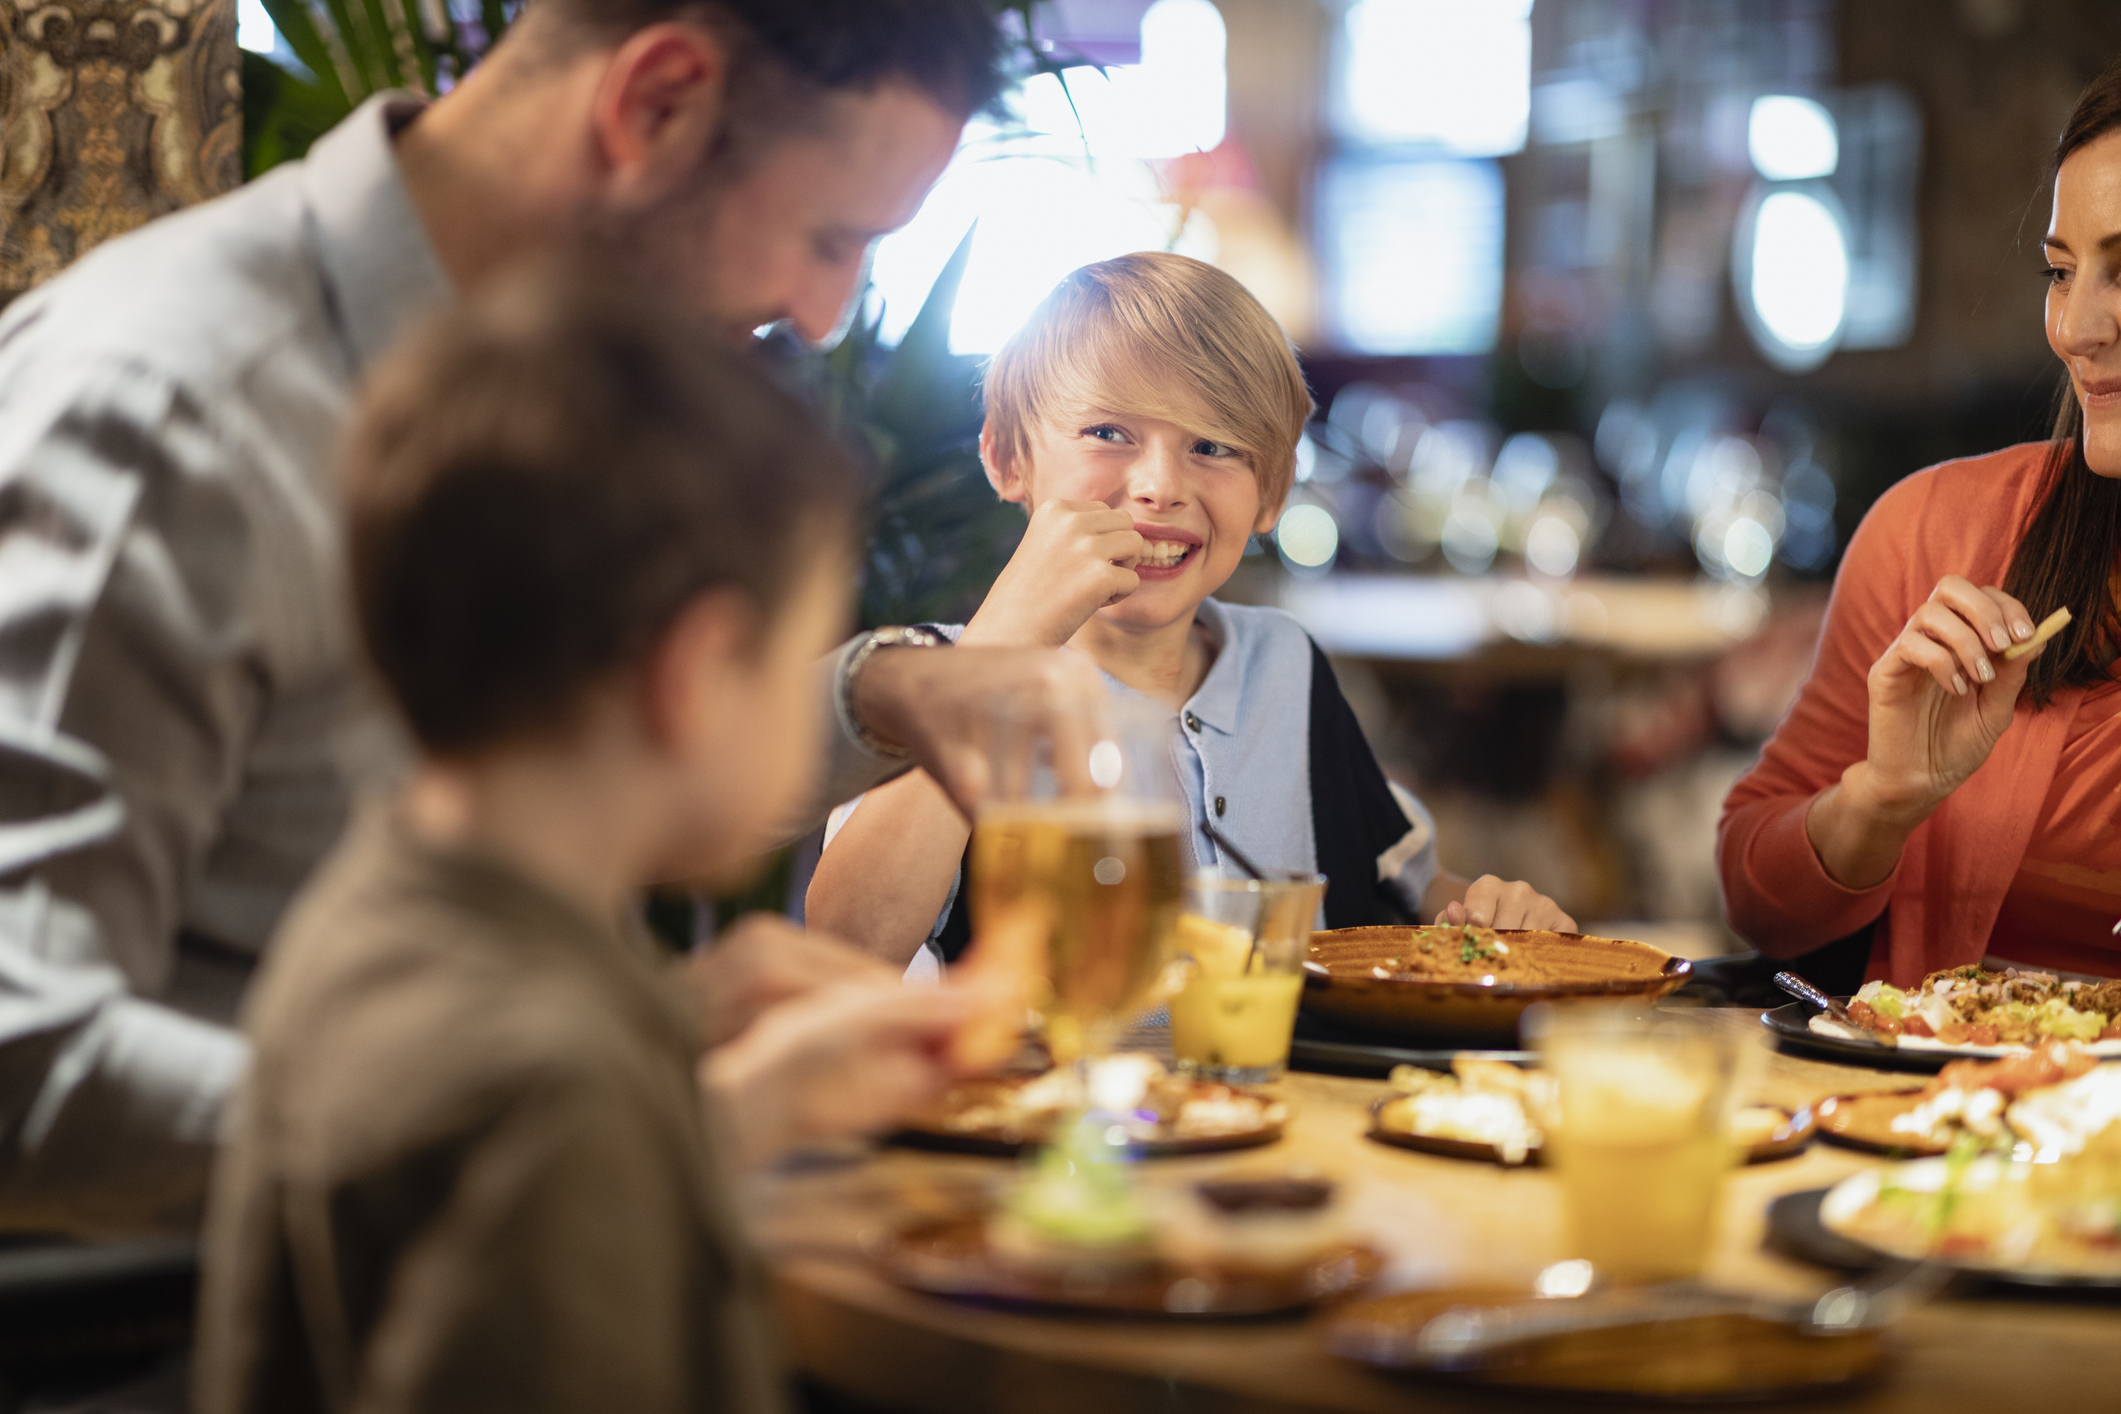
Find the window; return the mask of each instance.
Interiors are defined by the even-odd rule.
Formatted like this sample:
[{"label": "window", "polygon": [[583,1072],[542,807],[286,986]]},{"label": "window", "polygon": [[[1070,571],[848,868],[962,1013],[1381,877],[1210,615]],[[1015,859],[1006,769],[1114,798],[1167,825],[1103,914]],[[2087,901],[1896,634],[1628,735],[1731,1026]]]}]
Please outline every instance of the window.
[{"label": "window", "polygon": [[951,349],[960,354],[987,354],[999,348],[1064,274],[1084,264],[1143,249],[1172,249],[1212,261],[1216,253],[1212,225],[1196,213],[1179,229],[1181,212],[1163,196],[1151,161],[1214,148],[1223,141],[1226,122],[1225,29],[1213,0],[1157,0],[1140,15],[1140,63],[1067,69],[1064,78],[1037,75],[1013,95],[1013,122],[970,124],[957,157],[913,221],[878,244],[872,266],[874,296],[883,302],[882,340],[893,344],[904,334],[942,269],[968,230],[977,229],[952,324]]},{"label": "window", "polygon": [[1338,81],[1329,87],[1338,152],[1320,168],[1314,211],[1327,282],[1326,302],[1336,342],[1350,351],[1373,354],[1475,354],[1493,348],[1503,295],[1504,201],[1502,173],[1492,159],[1523,148],[1530,114],[1530,0],[1358,0],[1346,10],[1338,50]]}]

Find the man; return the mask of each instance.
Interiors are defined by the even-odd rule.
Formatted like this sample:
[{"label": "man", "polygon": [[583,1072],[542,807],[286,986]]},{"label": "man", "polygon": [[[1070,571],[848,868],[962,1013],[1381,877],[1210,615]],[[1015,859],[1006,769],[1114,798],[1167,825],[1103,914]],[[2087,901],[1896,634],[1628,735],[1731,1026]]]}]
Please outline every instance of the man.
[{"label": "man", "polygon": [[[361,680],[347,623],[329,466],[352,387],[409,321],[544,245],[592,241],[734,335],[780,319],[815,341],[836,328],[874,238],[908,219],[952,153],[963,121],[997,92],[997,35],[978,0],[535,0],[488,60],[443,100],[375,99],[319,142],[307,161],[107,246],[0,317],[0,1023],[0,1227],[104,1231],[188,1222],[197,1208],[224,1098],[245,1064],[241,1041],[228,1027],[256,957],[291,893],[340,833],[352,792],[395,771],[400,744]],[[827,795],[849,797],[914,758],[951,783],[976,772],[968,726],[991,692],[1074,690],[1081,670],[1042,653],[863,652],[857,640],[831,666],[841,729]],[[837,960],[770,932],[730,951],[717,987],[724,1031]]]}]

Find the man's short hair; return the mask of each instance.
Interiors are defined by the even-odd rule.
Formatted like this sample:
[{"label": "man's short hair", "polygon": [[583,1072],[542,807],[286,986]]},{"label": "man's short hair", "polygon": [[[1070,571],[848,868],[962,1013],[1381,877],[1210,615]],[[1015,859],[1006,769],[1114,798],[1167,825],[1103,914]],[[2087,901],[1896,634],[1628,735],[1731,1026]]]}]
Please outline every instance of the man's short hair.
[{"label": "man's short hair", "polygon": [[1065,277],[993,359],[985,379],[986,415],[1000,459],[1016,465],[1029,457],[1033,427],[1094,408],[1164,420],[1236,449],[1247,457],[1259,482],[1263,506],[1279,505],[1293,482],[1296,448],[1314,406],[1292,348],[1277,322],[1236,278],[1204,262],[1175,254],[1141,253],[1084,266]]},{"label": "man's short hair", "polygon": [[868,91],[894,78],[914,84],[944,109],[963,119],[991,107],[1004,88],[1003,38],[986,0],[532,0],[531,15],[546,15],[576,31],[615,41],[654,23],[689,20],[704,23],[736,42],[736,88],[766,89],[742,71],[763,61],[793,98],[831,91]]},{"label": "man's short hair", "polygon": [[366,652],[421,745],[446,757],[568,722],[589,687],[645,660],[681,610],[705,589],[731,585],[750,595],[765,626],[811,568],[850,554],[860,480],[847,453],[749,357],[640,292],[568,264],[514,271],[421,329],[372,373],[343,456],[352,594]]}]

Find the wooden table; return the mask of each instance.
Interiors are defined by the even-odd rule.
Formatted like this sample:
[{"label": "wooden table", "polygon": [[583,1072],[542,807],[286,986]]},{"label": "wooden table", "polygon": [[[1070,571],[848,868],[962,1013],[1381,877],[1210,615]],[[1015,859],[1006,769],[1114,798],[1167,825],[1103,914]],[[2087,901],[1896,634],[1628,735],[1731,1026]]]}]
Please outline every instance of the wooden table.
[{"label": "wooden table", "polygon": [[[860,1233],[1003,1180],[1012,1166],[1000,1161],[886,1150],[777,1176],[756,1195],[793,1358],[813,1379],[862,1403],[898,1410],[1121,1414],[1137,1411],[1434,1411],[1495,1409],[1503,1397],[1381,1374],[1324,1353],[1317,1319],[1188,1324],[1001,1312],[918,1295],[880,1280],[859,1257]],[[1305,1167],[1336,1175],[1349,1185],[1357,1215],[1393,1259],[1379,1290],[1524,1279],[1565,1253],[1553,1176],[1435,1157],[1366,1140],[1367,1110],[1383,1082],[1292,1073],[1282,1085],[1295,1113],[1285,1139],[1267,1150],[1146,1164],[1153,1182],[1186,1182],[1212,1173]],[[2121,1304],[1990,1293],[1925,1306],[1899,1328],[1897,1358],[1882,1385],[1834,1404],[1838,1409],[1936,1414],[1957,1410],[2121,1408]],[[1816,1295],[1837,1283],[1832,1274],[1767,1253],[1760,1245],[1765,1205],[1778,1194],[1821,1187],[1880,1161],[1817,1143],[1799,1158],[1735,1173],[1707,1277],[1714,1282],[1792,1296]],[[1772,1055],[1756,1098],[1795,1107],[1838,1093],[1905,1088],[1923,1079]],[[1748,1012],[1728,1016],[1730,1025],[1758,1025]]]}]

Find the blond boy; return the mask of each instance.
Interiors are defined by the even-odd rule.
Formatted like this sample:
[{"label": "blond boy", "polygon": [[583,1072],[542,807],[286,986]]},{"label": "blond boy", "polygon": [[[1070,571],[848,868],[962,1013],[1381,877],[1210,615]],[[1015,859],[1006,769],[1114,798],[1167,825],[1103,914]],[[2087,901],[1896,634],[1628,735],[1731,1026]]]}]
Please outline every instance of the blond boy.
[{"label": "blond boy", "polygon": [[[1220,604],[1210,597],[1233,573],[1251,535],[1273,527],[1292,485],[1296,448],[1313,406],[1287,338],[1258,302],[1228,274],[1184,256],[1139,253],[1082,268],[1065,279],[991,364],[981,454],[995,491],[1030,510],[1028,533],[972,621],[954,634],[961,644],[1069,646],[1094,660],[1113,694],[1138,694],[1177,714],[1181,728],[1177,767],[1194,819],[1187,839],[1200,866],[1223,864],[1207,824],[1263,865],[1327,874],[1326,924],[1337,927],[1441,916],[1500,926],[1574,927],[1564,912],[1528,885],[1486,877],[1471,882],[1438,868],[1433,822],[1414,797],[1385,780],[1323,656],[1295,620],[1277,610]],[[955,901],[968,828],[939,789],[918,774],[871,792],[841,817],[809,891],[807,917],[892,961],[912,961],[926,943],[952,958],[967,934]]]}]

